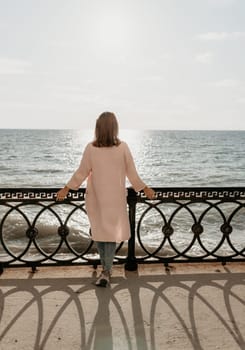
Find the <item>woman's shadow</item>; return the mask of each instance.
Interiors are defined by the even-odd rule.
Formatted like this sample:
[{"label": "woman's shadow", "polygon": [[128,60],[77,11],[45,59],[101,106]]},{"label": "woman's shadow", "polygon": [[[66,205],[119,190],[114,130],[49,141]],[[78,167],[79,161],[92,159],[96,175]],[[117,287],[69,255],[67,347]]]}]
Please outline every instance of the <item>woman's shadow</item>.
[{"label": "woman's shadow", "polygon": [[95,316],[93,324],[87,343],[86,350],[92,349],[92,341],[93,343],[93,350],[113,350],[113,340],[112,327],[110,321],[110,311],[109,306],[111,299],[112,294],[110,288],[106,288],[95,287],[95,293],[98,301],[97,312]]}]

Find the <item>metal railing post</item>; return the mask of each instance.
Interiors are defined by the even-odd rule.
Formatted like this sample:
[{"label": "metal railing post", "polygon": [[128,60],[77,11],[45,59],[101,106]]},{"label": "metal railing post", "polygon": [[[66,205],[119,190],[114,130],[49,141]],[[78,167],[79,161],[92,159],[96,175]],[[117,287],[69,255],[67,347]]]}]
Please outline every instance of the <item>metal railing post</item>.
[{"label": "metal railing post", "polygon": [[125,266],[125,270],[132,271],[138,270],[137,269],[138,265],[136,261],[135,250],[135,225],[136,209],[136,205],[137,201],[136,192],[132,189],[128,189],[128,195],[127,200],[129,208],[129,214],[128,212],[129,217],[130,227],[131,236],[128,242],[128,254],[126,260]]}]

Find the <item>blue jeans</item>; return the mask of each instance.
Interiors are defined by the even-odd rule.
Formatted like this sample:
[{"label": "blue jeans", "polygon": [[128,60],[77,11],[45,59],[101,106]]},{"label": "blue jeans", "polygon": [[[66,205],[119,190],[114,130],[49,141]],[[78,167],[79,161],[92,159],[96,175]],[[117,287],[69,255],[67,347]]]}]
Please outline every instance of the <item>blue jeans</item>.
[{"label": "blue jeans", "polygon": [[101,264],[104,270],[109,271],[110,271],[112,267],[116,249],[116,243],[114,242],[98,242],[98,241],[96,242],[98,251],[100,256]]}]

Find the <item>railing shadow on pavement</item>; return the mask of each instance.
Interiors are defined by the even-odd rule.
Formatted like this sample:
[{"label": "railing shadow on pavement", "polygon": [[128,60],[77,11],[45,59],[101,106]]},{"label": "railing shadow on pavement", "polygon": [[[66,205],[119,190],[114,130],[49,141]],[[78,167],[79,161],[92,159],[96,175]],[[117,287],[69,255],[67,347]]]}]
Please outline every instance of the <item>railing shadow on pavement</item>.
[{"label": "railing shadow on pavement", "polygon": [[229,271],[229,267],[221,267],[218,271],[203,273],[179,273],[169,270],[160,274],[131,272],[126,271],[125,274],[113,277],[110,288],[98,288],[92,282],[95,278],[95,271],[88,277],[72,277],[52,278],[52,272],[50,268],[50,274],[48,278],[37,277],[23,278],[1,278],[1,289],[0,308],[1,312],[0,333],[0,348],[5,350],[22,349],[42,350],[46,349],[119,350],[127,350],[190,349],[196,350],[215,349],[245,349],[245,326],[244,322],[245,300],[245,273]]}]

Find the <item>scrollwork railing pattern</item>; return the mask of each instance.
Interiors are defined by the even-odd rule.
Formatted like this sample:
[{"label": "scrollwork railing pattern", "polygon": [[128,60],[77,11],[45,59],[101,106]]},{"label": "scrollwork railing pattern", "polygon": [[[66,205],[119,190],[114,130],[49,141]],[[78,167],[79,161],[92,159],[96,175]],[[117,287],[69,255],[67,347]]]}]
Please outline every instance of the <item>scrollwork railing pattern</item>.
[{"label": "scrollwork railing pattern", "polygon": [[[203,188],[155,188],[156,196],[154,200],[149,200],[145,197],[143,192],[136,193],[129,187],[128,192],[128,210],[131,228],[131,237],[129,242],[122,242],[117,248],[115,263],[125,263],[126,269],[136,269],[138,263],[163,263],[180,262],[231,261],[245,261],[245,187],[215,188],[205,187]],[[42,189],[28,188],[20,189],[0,189],[0,268],[15,266],[31,266],[33,270],[39,265],[62,264],[91,264],[95,266],[99,263],[97,252],[90,235],[90,229],[85,207],[85,190],[71,191],[67,199],[62,202],[55,202],[57,188]]]}]

